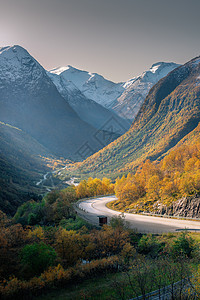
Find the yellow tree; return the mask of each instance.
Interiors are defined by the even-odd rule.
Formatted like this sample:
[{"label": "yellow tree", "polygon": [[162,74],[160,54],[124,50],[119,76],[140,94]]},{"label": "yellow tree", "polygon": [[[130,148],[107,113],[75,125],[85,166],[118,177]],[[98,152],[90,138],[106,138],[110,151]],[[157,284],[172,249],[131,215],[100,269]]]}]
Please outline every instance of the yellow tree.
[{"label": "yellow tree", "polygon": [[81,238],[80,233],[75,233],[77,232],[72,230],[68,231],[63,228],[59,228],[59,229],[56,234],[55,245],[55,249],[58,254],[62,259],[65,266],[73,265],[75,263],[81,258],[82,253],[81,242],[80,244]]},{"label": "yellow tree", "polygon": [[76,188],[76,194],[77,198],[80,198],[78,199],[88,197],[87,181],[86,180],[82,180]]}]

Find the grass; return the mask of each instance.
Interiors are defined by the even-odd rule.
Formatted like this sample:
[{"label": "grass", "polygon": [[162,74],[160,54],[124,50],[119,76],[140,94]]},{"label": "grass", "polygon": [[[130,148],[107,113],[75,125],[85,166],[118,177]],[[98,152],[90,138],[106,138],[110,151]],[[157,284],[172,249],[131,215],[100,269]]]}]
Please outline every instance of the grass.
[{"label": "grass", "polygon": [[[71,286],[64,289],[56,290],[49,293],[36,298],[38,300],[49,300],[53,299],[62,300],[71,300],[92,299],[96,300],[109,299],[121,299],[115,290],[114,283],[115,282],[123,284],[124,278],[124,273],[118,273],[116,274],[106,274],[106,276],[93,278],[80,283],[78,282],[71,285]],[[130,290],[126,287],[128,297],[132,297]]]},{"label": "grass", "polygon": [[[123,272],[114,273],[107,273],[102,276],[97,276],[94,278],[88,279],[81,282],[77,282],[65,288],[59,289],[54,290],[45,295],[33,299],[35,300],[50,300],[54,299],[59,300],[81,300],[85,299],[98,300],[111,300],[130,299],[142,294],[138,285],[138,281],[134,279],[135,277],[130,273],[132,272],[130,269],[129,274],[137,295],[132,291],[129,282],[127,274]],[[151,273],[149,273],[145,288],[146,293],[154,291],[158,289],[158,287],[154,281],[152,283],[151,277]],[[170,270],[168,275],[165,274],[165,287],[180,280],[179,275],[174,273],[175,277],[171,281],[170,276]],[[190,261],[189,266],[195,272],[199,264],[194,262]],[[154,279],[159,281],[160,274],[156,269],[155,272],[152,276],[156,276]],[[150,260],[150,264],[154,264],[154,260]]]}]

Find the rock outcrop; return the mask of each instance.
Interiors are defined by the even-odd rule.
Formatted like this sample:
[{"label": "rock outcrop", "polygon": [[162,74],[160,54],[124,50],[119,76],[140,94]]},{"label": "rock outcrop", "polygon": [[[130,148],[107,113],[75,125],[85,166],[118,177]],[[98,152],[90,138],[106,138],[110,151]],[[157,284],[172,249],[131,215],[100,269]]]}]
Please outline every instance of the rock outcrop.
[{"label": "rock outcrop", "polygon": [[160,205],[156,212],[157,213],[164,215],[178,216],[190,218],[200,218],[200,195],[196,195],[198,194],[194,195],[196,196],[184,197],[176,201],[168,207],[163,205]]}]

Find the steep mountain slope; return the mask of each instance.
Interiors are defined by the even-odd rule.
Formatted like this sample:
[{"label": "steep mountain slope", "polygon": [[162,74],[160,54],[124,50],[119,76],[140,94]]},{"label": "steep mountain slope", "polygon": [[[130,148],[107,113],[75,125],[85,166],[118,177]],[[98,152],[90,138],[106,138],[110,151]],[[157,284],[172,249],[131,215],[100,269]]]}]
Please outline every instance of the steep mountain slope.
[{"label": "steep mountain slope", "polygon": [[153,160],[157,159],[163,155],[197,127],[200,120],[200,57],[192,60],[184,65],[177,68],[162,79],[151,89],[145,101],[129,131],[118,139],[83,162],[73,166],[68,170],[76,173],[89,174],[95,173],[100,175],[105,174],[116,175],[132,169],[147,158]]},{"label": "steep mountain slope", "polygon": [[[76,111],[76,106],[73,99],[75,95],[79,95],[79,105],[83,106],[83,100],[87,101],[86,98],[90,99],[106,108],[108,108],[122,118],[120,122],[126,129],[127,127],[126,123],[124,123],[124,119],[127,119],[129,126],[136,115],[143,103],[151,87],[170,72],[180,65],[173,63],[158,62],[152,66],[149,70],[144,72],[140,75],[131,79],[126,82],[119,83],[115,83],[107,80],[103,77],[97,74],[79,70],[70,66],[58,68],[54,69],[47,73],[53,81],[62,95]],[[82,96],[80,100],[80,95],[85,96],[85,99]],[[69,98],[67,99],[66,92]],[[89,103],[87,103],[88,107]],[[77,111],[78,115],[79,111]]]},{"label": "steep mountain slope", "polygon": [[178,64],[172,63],[159,62],[154,64],[153,64],[151,68],[147,71],[143,72],[141,75],[134,78],[126,82],[123,86],[125,90],[122,94],[117,100],[117,104],[112,107],[113,110],[121,116],[131,120],[133,120],[137,114],[145,99],[149,91],[153,85],[157,83],[160,79],[164,77],[170,72],[179,66]]},{"label": "steep mountain slope", "polygon": [[[20,128],[29,134],[53,153],[70,158],[79,160],[84,158],[102,148],[106,143],[102,143],[96,137],[96,129],[81,120],[75,112],[63,98],[59,93],[55,86],[48,76],[43,68],[26,50],[19,46],[5,47],[0,49],[0,120],[4,122]],[[89,145],[89,152],[84,152],[84,156],[79,154],[85,144]],[[112,136],[110,140],[114,140]]]},{"label": "steep mountain slope", "polygon": [[36,194],[42,191],[36,187],[35,183],[41,178],[41,174],[46,173],[48,169],[44,162],[39,156],[49,156],[51,155],[48,150],[41,145],[35,140],[25,133],[22,130],[4,123],[0,122],[0,209],[8,213],[14,213],[16,209],[21,203],[37,196]]},{"label": "steep mountain slope", "polygon": [[59,76],[63,82],[72,82],[76,88],[78,88],[85,97],[94,101],[100,104],[105,107],[110,108],[113,106],[117,98],[121,95],[124,90],[121,83],[115,83],[105,79],[104,77],[98,74],[94,73],[90,73],[86,71],[79,70],[71,66],[62,67],[51,70],[50,73],[53,74],[59,75]]},{"label": "steep mountain slope", "polygon": [[88,123],[97,129],[105,128],[109,131],[109,127],[105,125],[108,123],[110,127],[112,127],[116,134],[122,134],[126,132],[130,127],[130,122],[129,122],[103,106],[92,100],[87,98],[75,85],[72,81],[65,79],[62,72],[60,75],[51,72],[47,72],[47,74],[51,79],[56,86],[59,92],[74,110],[82,120]]}]

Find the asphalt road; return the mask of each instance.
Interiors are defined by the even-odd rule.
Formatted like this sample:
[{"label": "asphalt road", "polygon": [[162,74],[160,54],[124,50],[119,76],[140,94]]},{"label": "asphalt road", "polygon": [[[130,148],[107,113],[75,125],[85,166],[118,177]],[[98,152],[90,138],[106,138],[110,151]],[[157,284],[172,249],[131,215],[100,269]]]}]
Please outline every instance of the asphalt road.
[{"label": "asphalt road", "polygon": [[[181,220],[175,219],[158,217],[141,215],[137,214],[125,213],[125,219],[130,227],[130,228],[135,229],[139,232],[144,233],[154,233],[173,232],[177,230],[184,229],[200,230],[200,221]],[[98,225],[98,216],[103,215],[108,217],[108,222],[111,217],[120,215],[121,213],[110,209],[105,206],[108,202],[118,199],[114,196],[106,196],[104,197],[90,199],[85,201],[79,202],[77,212],[81,216],[89,222]]]}]

